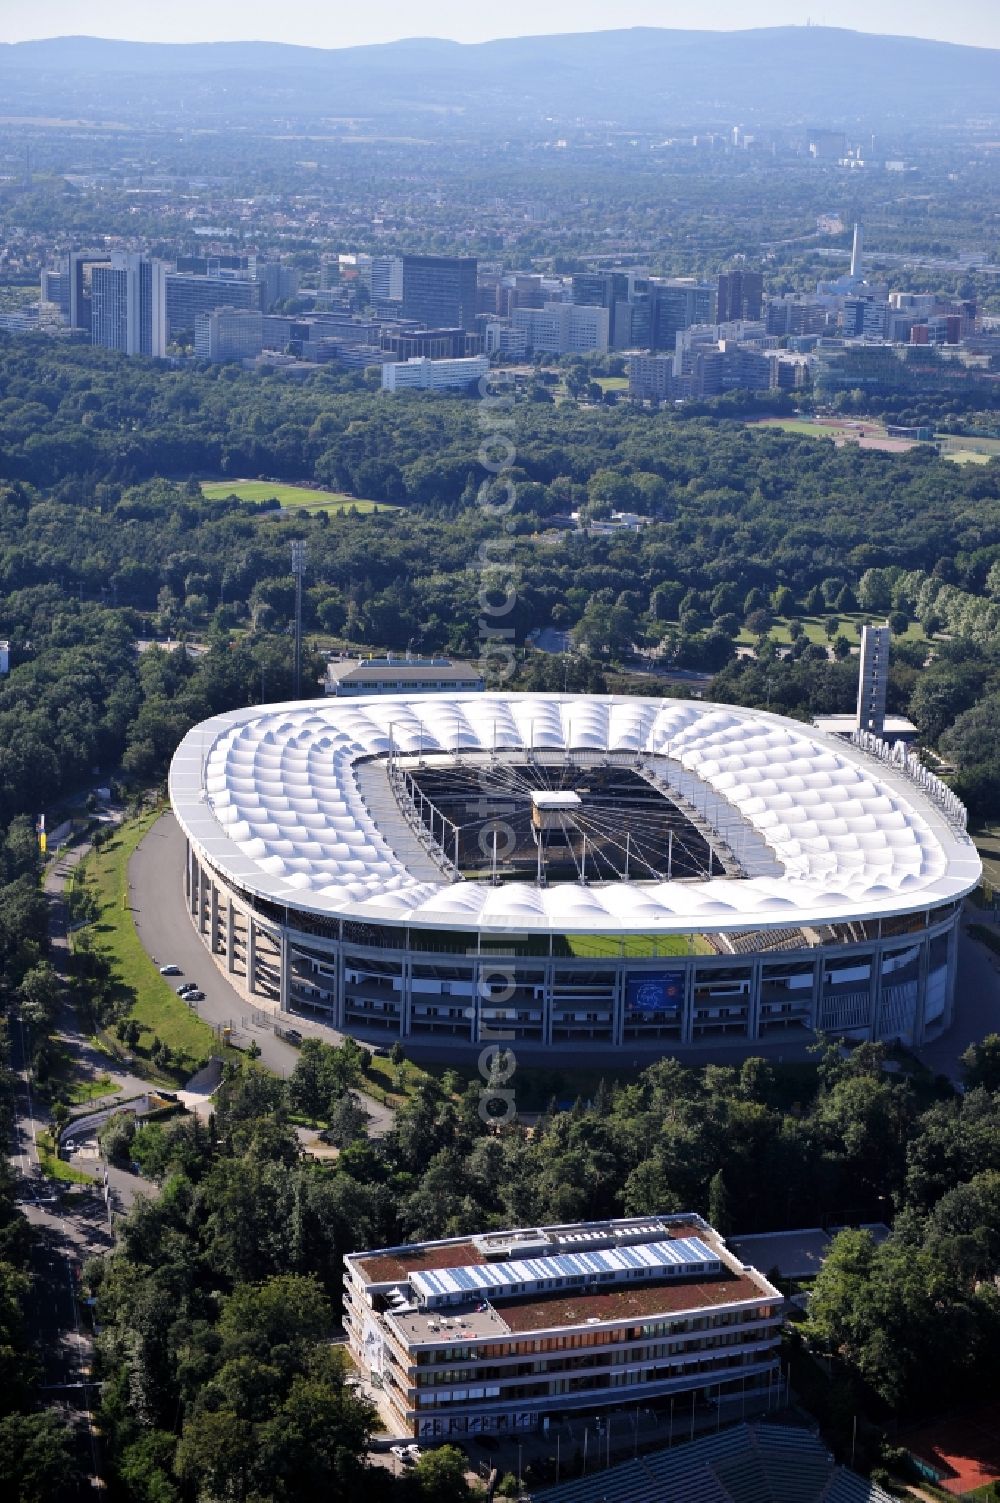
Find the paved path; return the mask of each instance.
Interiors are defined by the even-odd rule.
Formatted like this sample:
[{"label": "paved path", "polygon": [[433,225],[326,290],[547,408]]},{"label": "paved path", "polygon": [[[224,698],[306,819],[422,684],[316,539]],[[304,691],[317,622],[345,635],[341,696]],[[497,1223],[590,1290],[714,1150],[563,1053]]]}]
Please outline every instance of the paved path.
[{"label": "paved path", "polygon": [[1000,1032],[1000,956],[968,935],[965,924],[982,921],[975,909],[967,905],[959,935],[957,979],[953,1022],[945,1034],[917,1051],[919,1057],[934,1073],[942,1073],[958,1083],[963,1078],[960,1056],[971,1042],[980,1040],[989,1033]]},{"label": "paved path", "polygon": [[[76,1429],[92,1486],[102,1486],[99,1444],[92,1417],[92,1342],[87,1315],[78,1298],[79,1273],[86,1258],[109,1251],[113,1240],[103,1199],[95,1190],[77,1189],[70,1194],[41,1174],[37,1148],[37,1131],[51,1125],[32,1088],[29,1035],[17,1015],[11,1025],[11,1064],[16,1084],[11,1158],[18,1173],[21,1207],[36,1236],[31,1263],[33,1282],[29,1311],[42,1369],[42,1391]],[[86,844],[56,858],[45,872],[43,888],[49,900],[49,921],[52,963],[65,986],[69,956],[64,888],[69,873],[87,852]],[[63,1003],[58,1032],[74,1059],[77,1045],[85,1043],[68,1002]],[[101,1056],[101,1070],[109,1063]]]},{"label": "paved path", "polygon": [[[151,827],[130,860],[128,874],[131,905],[141,942],[158,965],[171,962],[180,966],[186,979],[196,980],[206,999],[196,1004],[199,1015],[215,1027],[228,1024],[260,1046],[262,1061],[275,1073],[286,1078],[293,1071],[299,1054],[296,1048],[274,1035],[272,1014],[264,1008],[264,998],[252,1005],[208,950],[191,921],[183,888],[185,839],[172,813],[166,813]],[[394,1113],[372,1097],[360,1093],[369,1118],[369,1136],[381,1137],[392,1124]],[[311,1035],[336,1044],[344,1036],[296,1016],[293,1026],[304,1036]]]}]

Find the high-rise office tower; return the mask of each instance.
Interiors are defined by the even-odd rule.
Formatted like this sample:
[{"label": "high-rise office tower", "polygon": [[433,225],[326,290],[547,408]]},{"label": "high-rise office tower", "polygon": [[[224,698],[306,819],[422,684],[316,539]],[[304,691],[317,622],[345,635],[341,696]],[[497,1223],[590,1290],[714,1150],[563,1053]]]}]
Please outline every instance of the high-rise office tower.
[{"label": "high-rise office tower", "polygon": [[854,228],[850,275],[852,280],[859,281],[863,279],[863,226],[859,223],[855,223]]},{"label": "high-rise office tower", "polygon": [[740,320],[757,320],[761,317],[763,294],[763,278],[760,272],[733,269],[719,274],[717,297],[717,319],[719,323]]},{"label": "high-rise office tower", "polygon": [[[644,267],[590,271],[574,274],[572,280],[572,300],[575,305],[607,308],[609,313],[609,337],[612,347],[628,347],[634,342],[631,333],[632,316],[628,308],[629,304],[648,294],[648,272]],[[618,309],[622,309],[622,329],[618,328]],[[644,324],[648,327],[648,313]]]},{"label": "high-rise office tower", "polygon": [[114,251],[109,263],[91,266],[91,339],[93,344],[132,355],[163,356],[166,350],[166,326],[165,263],[133,253]]},{"label": "high-rise office tower", "polygon": [[685,278],[650,282],[650,344],[652,349],[674,353],[677,333],[696,324],[715,324],[716,288],[712,285]]},{"label": "high-rise office tower", "polygon": [[413,319],[430,327],[474,329],[477,309],[477,262],[475,258],[422,255],[404,255],[402,259],[402,314],[405,319]]},{"label": "high-rise office tower", "polygon": [[373,257],[371,264],[371,296],[373,303],[392,301],[401,301],[403,293],[403,263],[401,257]]},{"label": "high-rise office tower", "polygon": [[68,321],[71,328],[80,329],[91,332],[91,308],[92,276],[94,267],[110,265],[106,253],[79,251],[70,253],[67,261],[68,283]]}]

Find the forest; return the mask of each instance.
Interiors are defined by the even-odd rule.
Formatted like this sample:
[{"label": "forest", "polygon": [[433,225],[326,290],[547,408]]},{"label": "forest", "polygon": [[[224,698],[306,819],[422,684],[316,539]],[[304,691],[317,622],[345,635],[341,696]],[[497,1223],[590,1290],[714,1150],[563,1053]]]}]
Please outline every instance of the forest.
[{"label": "forest", "polygon": [[[317,692],[324,651],[447,651],[481,658],[491,686],[692,694],[807,716],[854,707],[856,625],[888,616],[895,630],[889,707],[910,714],[978,818],[997,813],[1000,784],[1000,463],[959,467],[922,448],[898,456],[844,448],[745,424],[732,410],[683,415],[589,404],[585,376],[560,404],[530,389],[504,413],[514,457],[501,476],[484,467],[482,405],[464,398],[385,397],[357,377],[321,372],[301,384],[227,368],[176,369],[83,349],[0,339],[0,598],[12,669],[0,683],[0,971],[4,1017],[25,1016],[43,1039],[54,1001],[33,819],[102,778],[139,790],[158,786],[183,733],[208,714],[291,695],[292,540],[305,541],[306,683]],[[308,1046],[287,1084],[250,1066],[230,1072],[211,1123],[185,1119],[118,1137],[162,1192],[130,1213],[113,1257],[85,1270],[101,1328],[102,1419],[119,1498],[140,1503],[303,1499],[332,1475],[343,1498],[463,1498],[464,1485],[446,1454],[395,1483],[363,1462],[371,1418],[330,1349],[343,1253],[356,1247],[497,1225],[693,1207],[735,1232],[816,1223],[892,1220],[888,1243],[846,1233],[819,1279],[804,1337],[834,1363],[825,1422],[839,1446],[853,1405],[880,1425],[929,1412],[942,1383],[958,1399],[990,1390],[997,1326],[1000,1042],[988,1040],[968,1055],[966,1094],[918,1072],[887,1073],[881,1050],[821,1047],[813,1069],[686,1067],[668,1059],[526,1129],[488,1131],[460,1080],[425,1081],[385,1139],[370,1142],[352,1094],[358,1060]],[[72,1497],[73,1451],[50,1410],[38,1407],[25,1316],[27,1235],[7,1173],[0,1181],[0,1473],[38,1503]],[[267,504],[203,499],[200,480],[298,480],[379,506],[284,513]],[[343,1149],[335,1167],[302,1158],[293,1127],[301,1118],[326,1122]],[[573,525],[634,510],[640,530],[606,538]],[[483,656],[483,626],[502,605],[510,658]],[[530,634],[547,627],[569,635],[570,653],[534,651]]]},{"label": "forest", "polygon": [[[224,366],[185,372],[94,351],[7,340],[0,380],[0,589],[13,671],[0,687],[0,819],[33,811],[79,783],[87,768],[118,765],[139,779],[161,777],[180,734],[201,715],[290,692],[288,632],[293,606],[290,541],[308,543],[304,625],[314,644],[346,650],[447,651],[479,657],[484,620],[501,607],[511,652],[486,663],[510,687],[602,687],[661,693],[664,672],[700,672],[702,692],[803,716],[852,708],[850,653],[860,612],[895,627],[891,709],[912,715],[927,745],[942,747],[974,812],[987,816],[998,806],[994,726],[1000,719],[1000,464],[954,466],[924,447],[892,455],[827,444],[726,418],[523,400],[504,410],[514,461],[500,477],[483,468],[484,417],[475,401],[373,393],[356,377],[320,373],[301,385]],[[299,480],[383,504],[376,512],[283,513],[265,504],[202,500],[198,478]],[[570,512],[594,520],[617,508],[649,519],[639,532],[605,538],[573,526]],[[530,634],[549,626],[571,634],[576,651],[567,662],[530,650]],[[209,646],[203,657],[144,652],[135,671],[136,642],[184,636]],[[805,628],[823,622],[826,639]]]},{"label": "forest", "polygon": [[[694,1070],[668,1058],[560,1113],[551,1108],[534,1127],[491,1128],[480,1119],[476,1084],[464,1091],[455,1073],[424,1080],[386,1138],[370,1141],[352,1095],[362,1051],[309,1042],[287,1084],[248,1067],[230,1073],[208,1126],[190,1118],[132,1129],[120,1149],[163,1186],[155,1203],[140,1203],[123,1225],[115,1254],[87,1265],[84,1277],[97,1298],[104,1393],[102,1422],[129,1500],[282,1499],[308,1496],[309,1478],[334,1474],[343,1498],[462,1497],[438,1478],[394,1483],[384,1471],[366,1471],[358,1457],[370,1417],[345,1388],[337,1364],[317,1350],[339,1300],[342,1254],[357,1248],[505,1226],[697,1209],[725,1232],[895,1219],[890,1239],[877,1247],[866,1232],[844,1232],[819,1277],[806,1323],[788,1337],[798,1362],[806,1364],[805,1343],[834,1359],[821,1414],[831,1438],[845,1455],[851,1415],[861,1410],[871,1420],[867,1465],[880,1465],[882,1428],[937,1411],[944,1388],[952,1405],[995,1392],[995,1353],[1000,1325],[1000,1038],[968,1051],[966,1095],[925,1074],[886,1073],[884,1046],[861,1046],[850,1055],[821,1040],[814,1066],[774,1066],[760,1059]],[[301,1157],[291,1122],[302,1119],[328,1121],[342,1152],[333,1167]]]}]

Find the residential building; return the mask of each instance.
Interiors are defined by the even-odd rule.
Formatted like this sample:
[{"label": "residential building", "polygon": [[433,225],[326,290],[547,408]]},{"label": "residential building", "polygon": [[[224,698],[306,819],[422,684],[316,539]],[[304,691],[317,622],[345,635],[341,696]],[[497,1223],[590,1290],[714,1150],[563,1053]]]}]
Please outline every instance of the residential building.
[{"label": "residential building", "polygon": [[511,316],[512,329],[524,331],[526,348],[530,352],[541,352],[557,354],[603,352],[609,348],[610,312],[606,307],[549,302],[542,309],[516,308]]},{"label": "residential building", "polygon": [[673,371],[674,359],[671,355],[659,354],[655,355],[632,355],[629,360],[629,397],[660,402],[670,400],[674,393]]},{"label": "residential building", "polygon": [[386,658],[352,659],[330,659],[327,664],[325,679],[325,693],[339,697],[367,696],[377,694],[414,693],[481,692],[486,684],[481,670],[473,665],[444,658],[415,658],[408,654],[403,658],[389,654]]},{"label": "residential building", "polygon": [[418,357],[401,362],[388,362],[382,366],[382,389],[389,391],[409,389],[430,390],[463,389],[482,379],[489,372],[489,359],[484,355],[466,358],[435,360],[425,357]]},{"label": "residential building", "polygon": [[166,267],[164,262],[147,258],[136,253],[113,251],[109,264],[92,265],[91,270],[91,340],[93,344],[132,355],[163,356],[166,349],[165,291]]},{"label": "residential building", "polygon": [[402,312],[404,318],[415,320],[431,328],[447,328],[459,326],[471,330],[476,328],[477,298],[477,260],[473,258],[421,255],[404,255],[402,259]]},{"label": "residential building", "polygon": [[394,1432],[429,1439],[535,1431],[553,1414],[609,1412],[682,1395],[757,1397],[775,1382],[784,1297],[762,1274],[742,1263],[700,1215],[651,1215],[646,1217],[502,1231],[350,1254],[345,1258],[344,1319],[351,1357],[376,1390],[384,1420]]},{"label": "residential building", "polygon": [[224,307],[196,315],[194,345],[196,356],[213,361],[227,361],[251,358],[259,354],[264,347],[263,330],[263,316],[259,310]]},{"label": "residential building", "polygon": [[733,320],[756,320],[761,317],[763,302],[763,277],[761,272],[737,268],[720,274],[718,280],[716,317],[720,323]]}]

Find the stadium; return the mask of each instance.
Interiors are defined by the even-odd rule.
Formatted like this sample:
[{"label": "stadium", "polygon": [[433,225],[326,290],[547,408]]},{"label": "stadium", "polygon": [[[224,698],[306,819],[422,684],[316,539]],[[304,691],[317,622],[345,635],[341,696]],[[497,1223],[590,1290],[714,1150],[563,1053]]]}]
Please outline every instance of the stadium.
[{"label": "stadium", "polygon": [[860,732],[850,742],[774,714],[702,701],[565,694],[470,693],[465,695],[401,693],[368,698],[258,706],[209,719],[186,735],[171,764],[169,797],[187,841],[185,891],[192,920],[218,962],[250,1000],[279,1013],[309,1017],[366,1040],[452,1050],[505,1039],[530,1053],[647,1053],[720,1044],[805,1044],[815,1033],[918,1044],[945,1030],[952,1014],[960,904],[982,873],[959,800],[909,753]]}]

